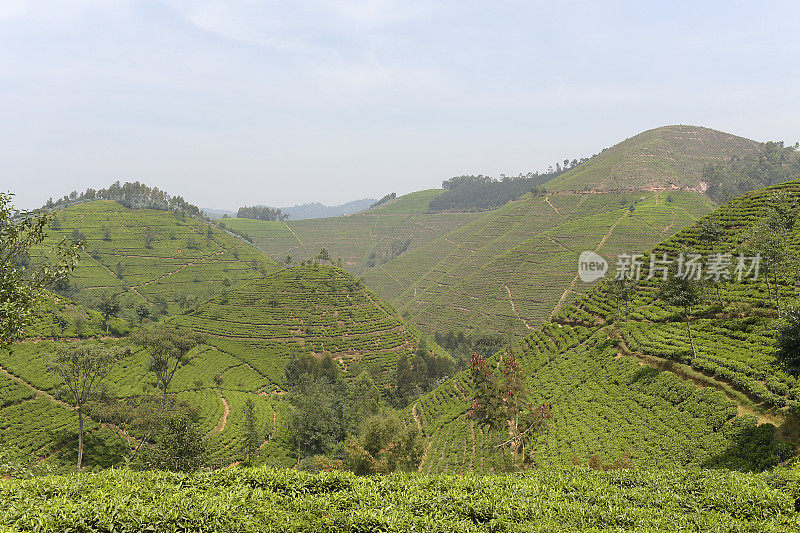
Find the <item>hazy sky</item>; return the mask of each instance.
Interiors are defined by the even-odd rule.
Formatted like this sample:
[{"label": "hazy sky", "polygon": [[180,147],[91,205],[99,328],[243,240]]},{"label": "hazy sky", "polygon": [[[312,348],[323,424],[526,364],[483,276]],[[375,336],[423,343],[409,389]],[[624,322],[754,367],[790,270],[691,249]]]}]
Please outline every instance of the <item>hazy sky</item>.
[{"label": "hazy sky", "polygon": [[800,140],[799,2],[607,2],[319,0],[257,1],[0,0],[0,189],[15,192],[18,207],[34,207],[76,189],[105,187],[116,180],[141,180],[204,207],[235,208],[243,204],[287,205],[312,201],[333,203],[439,186],[443,179],[464,173],[509,174],[545,169],[556,161],[587,156],[643,130],[675,123],[703,125],[760,140]]}]

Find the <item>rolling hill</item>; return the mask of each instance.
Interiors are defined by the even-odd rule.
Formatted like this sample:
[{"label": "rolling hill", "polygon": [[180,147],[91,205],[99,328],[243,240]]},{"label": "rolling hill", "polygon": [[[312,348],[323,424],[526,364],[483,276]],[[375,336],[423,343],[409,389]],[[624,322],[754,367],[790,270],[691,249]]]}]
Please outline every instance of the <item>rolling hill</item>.
[{"label": "rolling hill", "polygon": [[167,313],[179,312],[182,297],[201,301],[216,295],[228,280],[233,283],[259,278],[277,268],[276,264],[253,246],[239,238],[195,218],[175,215],[171,212],[151,209],[131,209],[111,200],[98,200],[59,210],[48,239],[39,250],[45,250],[63,237],[85,239],[85,250],[68,286],[60,288],[59,292],[83,304],[94,305],[102,294],[118,295],[129,319],[135,319],[133,311],[138,304],[145,304],[155,311],[160,304]]},{"label": "rolling hill", "polygon": [[[798,423],[800,383],[790,369],[775,357],[774,340],[778,320],[765,278],[722,281],[717,288],[708,290],[705,302],[694,309],[691,324],[697,353],[693,355],[682,311],[657,299],[657,281],[645,281],[649,260],[645,256],[643,277],[630,299],[628,322],[613,300],[607,283],[598,284],[528,336],[514,349],[525,373],[532,403],[550,403],[553,415],[550,427],[535,446],[535,463],[548,465],[584,462],[594,454],[604,465],[627,457],[634,466],[730,468],[759,470],[791,457],[800,438]],[[422,398],[406,412],[426,433],[429,445],[421,470],[431,472],[458,472],[487,469],[496,453],[488,433],[468,419],[472,389],[467,375],[463,373]],[[651,250],[654,257],[674,257],[689,249],[703,254],[707,262],[711,253],[735,253],[746,232],[766,211],[776,190],[783,190],[800,199],[800,180],[752,193],[729,202],[694,225],[674,235]],[[790,268],[777,286],[785,303],[797,297],[798,272]],[[797,253],[800,233],[796,225],[790,240]],[[719,228],[714,238],[708,237],[707,227]]]},{"label": "rolling hill", "polygon": [[590,191],[680,189],[686,189],[704,192],[707,186],[702,181],[702,170],[704,165],[723,162],[755,152],[762,144],[755,141],[707,128],[687,125],[671,125],[645,131],[603,151],[586,162],[543,185],[548,191]]},{"label": "rolling hill", "polygon": [[[347,380],[369,371],[379,386],[386,387],[393,378],[392,371],[400,354],[411,354],[419,339],[414,330],[396,315],[390,306],[365,289],[353,276],[333,266],[311,265],[277,271],[263,278],[234,286],[190,312],[165,319],[171,324],[204,333],[207,341],[190,352],[188,363],[178,368],[169,390],[198,410],[201,424],[209,435],[216,465],[228,465],[240,457],[244,435],[244,404],[252,399],[258,418],[265,424],[262,451],[275,464],[286,460],[287,452],[274,437],[284,428],[286,407],[283,398],[284,367],[291,357],[298,354],[333,355]],[[15,344],[12,351],[0,351],[0,441],[55,467],[74,461],[77,420],[76,413],[59,391],[56,376],[47,368],[51,356],[59,346],[82,339],[111,346],[131,347],[131,353],[116,365],[108,380],[107,395],[123,398],[136,397],[153,390],[145,353],[130,343],[127,337],[107,336],[100,313],[51,295],[41,303],[26,338]],[[113,426],[96,417],[87,423],[87,459],[89,466],[109,466],[121,460],[124,448]],[[132,326],[118,319],[114,331],[125,334]]]},{"label": "rolling hill", "polygon": [[574,194],[569,193],[546,196],[527,195],[497,210],[489,212],[440,237],[364,274],[366,284],[395,305],[399,312],[427,333],[457,330],[497,333],[520,338],[589,286],[577,280],[577,259],[582,250],[591,250],[612,255],[625,251],[645,251],[711,210],[714,204],[699,193],[688,191],[634,193]]},{"label": "rolling hill", "polygon": [[315,257],[323,246],[328,249],[332,257],[342,259],[344,267],[356,275],[371,267],[387,261],[400,254],[430,241],[470,220],[478,215],[467,213],[445,213],[425,214],[430,199],[443,192],[440,188],[411,193],[357,214],[347,216],[318,219],[281,222],[272,222],[233,218],[222,221],[225,227],[247,234],[257,246],[276,261],[282,261],[288,254],[296,261]]}]

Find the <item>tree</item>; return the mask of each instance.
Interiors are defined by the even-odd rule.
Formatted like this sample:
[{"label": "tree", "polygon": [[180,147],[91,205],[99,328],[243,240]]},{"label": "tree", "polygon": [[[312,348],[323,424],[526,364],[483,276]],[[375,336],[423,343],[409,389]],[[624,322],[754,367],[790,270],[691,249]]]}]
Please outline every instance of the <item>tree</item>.
[{"label": "tree", "polygon": [[284,264],[285,263],[287,267],[291,266],[291,265],[293,261],[292,257],[289,255],[287,255],[284,260]]},{"label": "tree", "polygon": [[142,458],[142,463],[146,468],[179,472],[192,472],[206,465],[209,457],[209,445],[205,431],[197,423],[195,413],[181,414],[167,418],[164,423],[159,425],[155,439],[155,445],[146,448]]},{"label": "tree", "polygon": [[800,368],[800,306],[792,306],[787,308],[778,329],[776,340],[777,356],[787,363],[793,373],[797,373]]},{"label": "tree", "polygon": [[58,280],[64,280],[74,268],[77,263],[80,243],[72,243],[65,239],[59,242],[50,252],[51,261],[34,268],[25,263],[32,248],[42,243],[46,235],[46,229],[55,216],[49,214],[25,211],[16,212],[11,205],[12,194],[0,192],[0,348],[9,348],[14,340],[21,336],[30,319],[33,308],[47,285]]},{"label": "tree", "polygon": [[470,365],[470,375],[474,387],[473,404],[468,416],[479,424],[490,429],[497,429],[501,424],[501,414],[502,402],[499,392],[499,387],[491,369],[485,358],[473,352]]},{"label": "tree", "polygon": [[624,304],[624,314],[626,325],[626,331],[629,337],[630,334],[629,325],[629,301],[631,296],[635,291],[635,286],[633,280],[626,278],[614,278],[608,281],[608,289],[616,304],[617,310],[617,315],[620,316],[621,312],[621,308]]},{"label": "tree", "polygon": [[111,350],[101,345],[78,342],[59,349],[50,364],[50,369],[59,376],[63,385],[67,390],[77,409],[79,423],[77,468],[79,472],[82,468],[84,429],[84,408],[95,392],[99,383],[108,375],[114,365],[120,358],[122,352],[118,350]]},{"label": "tree", "polygon": [[326,248],[322,248],[316,257],[319,261],[329,262],[331,261],[331,257],[327,249]]},{"label": "tree", "polygon": [[186,355],[194,348],[203,342],[203,337],[197,333],[164,328],[141,329],[132,335],[133,342],[148,351],[150,355],[148,366],[148,371],[153,372],[156,378],[156,383],[161,392],[161,402],[163,407],[167,395],[169,386],[176,371],[185,361]]},{"label": "tree", "polygon": [[[796,255],[791,247],[792,239],[792,231],[796,222],[798,206],[796,200],[785,191],[779,191],[770,196],[766,212],[747,234],[744,241],[744,249],[752,255],[760,254],[767,284],[769,298],[772,303],[774,294],[774,302],[780,313],[779,279],[794,262]],[[773,288],[770,284],[770,274],[772,276]]]},{"label": "tree", "polygon": [[151,249],[156,237],[155,233],[152,227],[149,226],[145,228],[144,240],[146,248]]},{"label": "tree", "polygon": [[244,407],[244,452],[246,452],[248,463],[258,450],[261,440],[261,436],[258,429],[254,403],[252,398],[247,398]]},{"label": "tree", "polygon": [[704,298],[704,281],[693,279],[688,276],[677,276],[674,272],[670,272],[666,280],[663,281],[659,289],[658,296],[661,300],[670,305],[681,308],[685,319],[688,337],[691,345],[693,358],[697,357],[690,324],[690,317],[692,312],[692,308],[702,302]]},{"label": "tree", "polygon": [[151,310],[148,305],[144,303],[139,303],[136,308],[136,313],[139,318],[140,323],[151,316]]},{"label": "tree", "polygon": [[106,327],[107,334],[109,330],[109,322],[111,317],[117,317],[121,311],[121,307],[117,295],[112,293],[104,293],[100,298],[96,305],[98,310],[100,311],[103,316]]},{"label": "tree", "polygon": [[361,433],[358,437],[348,437],[345,442],[345,449],[348,467],[358,475],[365,475],[387,473],[397,471],[413,471],[417,469],[421,461],[423,452],[423,444],[419,430],[415,424],[403,424],[395,413],[384,413],[375,415],[366,420]]}]

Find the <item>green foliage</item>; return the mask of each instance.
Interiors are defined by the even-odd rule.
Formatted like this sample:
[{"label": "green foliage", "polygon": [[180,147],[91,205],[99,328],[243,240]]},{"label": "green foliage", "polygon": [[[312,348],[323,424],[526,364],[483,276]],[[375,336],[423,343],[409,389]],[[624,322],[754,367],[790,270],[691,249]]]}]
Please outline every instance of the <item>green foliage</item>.
[{"label": "green foliage", "polygon": [[137,465],[147,469],[156,470],[165,470],[175,472],[192,472],[208,464],[209,456],[209,448],[207,437],[192,416],[186,415],[179,415],[165,419],[157,429],[154,445],[144,447],[141,456],[137,462]]},{"label": "green foliage", "polygon": [[349,437],[345,443],[347,467],[358,475],[383,474],[398,471],[415,471],[421,462],[424,446],[419,430],[414,424],[403,424],[395,413],[381,413],[366,419],[361,434],[357,437]]},{"label": "green foliage", "polygon": [[281,221],[288,220],[289,216],[288,214],[283,214],[280,209],[276,209],[263,206],[257,206],[249,207],[245,206],[238,209],[237,218],[244,218],[265,221]]},{"label": "green foliage", "polygon": [[722,163],[714,163],[705,165],[702,170],[703,179],[708,185],[707,194],[718,202],[724,202],[752,190],[773,185],[795,179],[800,175],[800,158],[794,148],[784,146],[783,142],[767,142],[751,152]]},{"label": "green foliage", "polygon": [[65,278],[75,266],[80,242],[71,244],[65,239],[56,243],[50,253],[55,257],[37,267],[31,267],[29,256],[33,248],[45,240],[47,227],[54,216],[40,213],[24,211],[20,212],[13,210],[11,203],[12,194],[0,192],[0,348],[8,348],[13,340],[21,336],[30,319],[33,308],[46,285]]},{"label": "green foliage", "polygon": [[488,476],[418,475],[398,474],[383,476],[359,477],[347,472],[313,474],[265,467],[248,469],[237,468],[190,474],[117,470],[70,476],[55,476],[24,480],[0,480],[0,523],[10,531],[194,531],[251,533],[270,531],[598,531],[792,531],[800,528],[800,521],[794,510],[798,473],[795,469],[755,475],[721,471],[676,470],[672,471],[621,470],[605,472],[579,467],[540,470],[524,474]]},{"label": "green foliage", "polygon": [[786,362],[794,374],[800,372],[800,307],[796,306],[792,306],[785,310],[776,337],[777,354],[779,358]]}]

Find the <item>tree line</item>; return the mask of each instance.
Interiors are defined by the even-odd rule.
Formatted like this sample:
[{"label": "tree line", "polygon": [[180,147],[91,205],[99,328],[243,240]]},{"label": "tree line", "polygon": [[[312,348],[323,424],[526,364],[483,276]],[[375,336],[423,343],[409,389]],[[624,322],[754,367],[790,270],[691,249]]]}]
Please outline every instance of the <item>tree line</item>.
[{"label": "tree line", "polygon": [[442,187],[446,191],[429,201],[428,212],[455,211],[480,211],[494,209],[518,198],[533,189],[539,190],[540,185],[587,161],[588,157],[579,159],[565,160],[561,163],[556,163],[555,168],[549,167],[547,172],[543,173],[533,172],[516,176],[507,176],[502,174],[497,178],[480,175],[465,175],[453,177],[442,182]]},{"label": "tree line", "polygon": [[201,219],[206,219],[201,210],[196,206],[189,203],[181,196],[173,196],[155,187],[151,188],[140,182],[126,182],[122,184],[118,180],[106,189],[98,189],[88,188],[82,194],[75,191],[59,199],[53,200],[51,197],[43,207],[44,210],[51,210],[63,208],[97,200],[111,200],[133,209],[152,209],[166,211],[171,211],[180,216],[189,216]]},{"label": "tree line", "polygon": [[750,191],[792,180],[800,177],[800,156],[798,152],[799,144],[790,147],[784,146],[783,141],[777,142],[768,142],[754,152],[740,157],[733,157],[728,161],[720,163],[706,164],[702,171],[702,179],[708,186],[707,195],[717,202],[722,203]]},{"label": "tree line", "polygon": [[243,206],[238,209],[237,213],[237,217],[264,221],[285,221],[289,219],[289,215],[284,213],[278,208],[272,208],[264,206]]}]

